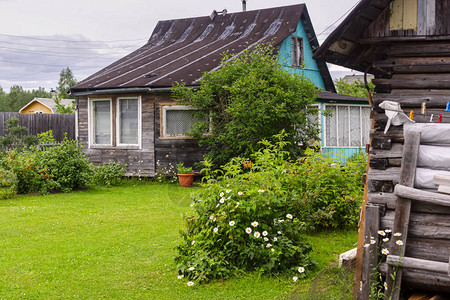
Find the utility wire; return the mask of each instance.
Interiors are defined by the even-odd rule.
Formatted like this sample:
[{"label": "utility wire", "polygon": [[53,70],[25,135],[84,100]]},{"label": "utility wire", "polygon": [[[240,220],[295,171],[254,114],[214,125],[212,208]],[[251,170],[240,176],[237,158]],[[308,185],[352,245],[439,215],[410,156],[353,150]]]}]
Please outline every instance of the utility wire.
[{"label": "utility wire", "polygon": [[122,42],[126,42],[141,41],[148,38],[131,39],[127,40],[118,40],[90,41],[70,40],[58,39],[42,38],[27,36],[12,35],[6,34],[0,34],[0,36],[3,36],[17,38],[25,39],[38,40],[45,41],[64,42],[85,43],[107,43]]}]

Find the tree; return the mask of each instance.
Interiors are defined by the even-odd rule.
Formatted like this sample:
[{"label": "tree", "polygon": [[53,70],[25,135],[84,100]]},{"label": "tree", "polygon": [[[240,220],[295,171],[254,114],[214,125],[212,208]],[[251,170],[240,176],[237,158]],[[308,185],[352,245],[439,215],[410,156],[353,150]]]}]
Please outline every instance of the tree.
[{"label": "tree", "polygon": [[36,97],[43,98],[48,98],[52,95],[50,93],[45,91],[45,89],[40,87],[36,90],[26,91],[21,86],[17,85],[13,85],[10,89],[10,93],[6,93],[0,90],[0,112],[17,112],[24,106]]},{"label": "tree", "polygon": [[[225,53],[221,62],[221,68],[204,74],[200,81],[200,89],[194,89],[186,88],[184,84],[176,83],[173,88],[173,95],[176,100],[183,104],[193,106],[199,110],[193,115],[197,120],[189,134],[198,139],[201,146],[205,146],[207,152],[204,158],[210,160],[216,168],[226,163],[233,157],[240,156],[248,158],[252,152],[258,149],[258,142],[264,139],[271,140],[277,134],[284,130],[288,135],[290,146],[288,150],[292,155],[299,156],[302,152],[301,145],[306,145],[309,140],[316,137],[318,133],[318,125],[307,117],[318,111],[311,107],[317,96],[317,91],[313,83],[303,75],[294,75],[283,69],[272,45],[262,45],[257,46],[252,50],[247,49],[240,56],[235,56]],[[208,130],[210,134],[204,135]]]},{"label": "tree", "polygon": [[77,81],[73,73],[69,67],[66,68],[61,70],[57,89],[58,94],[61,100],[62,99],[73,98],[73,96],[67,94],[68,90],[75,85],[76,85]]},{"label": "tree", "polygon": [[[335,80],[335,86],[338,94],[342,94],[357,97],[366,98],[367,96],[367,90],[364,83],[358,80],[355,81],[351,84],[341,78],[342,79]],[[368,83],[369,89],[372,95],[373,95],[374,91],[374,87],[375,87],[371,80]]]},{"label": "tree", "polygon": [[54,93],[52,97],[53,101],[54,100],[57,113],[64,114],[71,114],[75,113],[76,103],[75,105],[75,100],[72,101],[70,105],[69,103],[67,106],[61,103],[61,99],[62,99],[60,95],[56,95],[56,93]]}]

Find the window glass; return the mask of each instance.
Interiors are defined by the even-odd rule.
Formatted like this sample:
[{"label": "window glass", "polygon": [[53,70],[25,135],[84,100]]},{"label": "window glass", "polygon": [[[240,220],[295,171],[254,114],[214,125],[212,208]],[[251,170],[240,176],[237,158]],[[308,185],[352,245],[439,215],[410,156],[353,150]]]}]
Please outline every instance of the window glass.
[{"label": "window glass", "polygon": [[368,107],[361,107],[362,117],[361,116],[362,124],[362,145],[360,146],[364,147],[367,144],[369,144],[369,140],[371,124],[371,120],[370,117],[371,113],[371,109]]},{"label": "window glass", "polygon": [[192,119],[192,116],[195,112],[195,110],[177,109],[166,109],[165,114],[166,118],[165,121],[165,136],[182,136],[186,135],[186,132],[189,132],[192,126],[198,119]]},{"label": "window glass", "polygon": [[301,66],[303,62],[303,51],[302,38],[294,36],[292,36],[291,39],[291,47],[292,65],[295,66]]},{"label": "window glass", "polygon": [[94,139],[93,144],[111,144],[111,114],[110,112],[111,108],[111,104],[109,100],[99,100],[92,102],[93,108],[93,114],[94,124],[93,133]]},{"label": "window glass", "polygon": [[326,120],[326,146],[337,146],[337,121],[336,123],[337,117],[336,110],[336,106],[326,106],[327,113]]},{"label": "window glass", "polygon": [[360,147],[361,145],[361,122],[360,111],[360,107],[356,106],[350,106],[350,146],[353,147]]},{"label": "window glass", "polygon": [[138,99],[119,99],[119,144],[138,144],[139,116],[138,104]]},{"label": "window glass", "polygon": [[349,146],[349,124],[348,107],[344,106],[338,106],[338,116],[337,114],[338,122],[338,146],[343,147]]}]

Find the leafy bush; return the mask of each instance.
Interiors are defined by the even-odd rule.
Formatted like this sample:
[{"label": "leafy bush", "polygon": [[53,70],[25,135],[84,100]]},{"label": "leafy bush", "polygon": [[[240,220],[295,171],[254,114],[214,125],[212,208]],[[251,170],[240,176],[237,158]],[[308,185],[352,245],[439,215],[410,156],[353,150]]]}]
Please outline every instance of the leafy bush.
[{"label": "leafy bush", "polygon": [[[295,201],[291,201],[293,184],[296,177],[295,171],[297,167],[294,163],[287,160],[288,153],[282,150],[286,143],[281,141],[274,145],[264,140],[265,148],[252,155],[253,159],[251,164],[245,159],[235,158],[225,165],[223,173],[211,170],[211,162],[206,161],[206,187],[196,195],[193,203],[194,211],[186,216],[187,231],[182,233],[183,241],[177,248],[178,252],[176,260],[179,273],[190,280],[205,281],[216,278],[225,278],[244,270],[257,270],[263,273],[291,272],[299,277],[305,276],[314,265],[309,256],[311,248],[304,240],[303,235],[306,225],[296,214]],[[221,175],[215,180],[211,175]]]},{"label": "leafy bush", "polygon": [[7,134],[3,136],[0,136],[0,149],[5,151],[14,149],[21,150],[26,148],[32,145],[36,145],[38,141],[37,137],[33,135],[24,135],[28,128],[20,125],[19,119],[16,117],[12,117],[6,121],[6,128]]},{"label": "leafy bush", "polygon": [[298,168],[298,176],[295,185],[296,192],[293,196],[293,200],[297,202],[298,212],[300,218],[308,224],[309,228],[313,228],[357,226],[359,208],[361,202],[363,190],[362,177],[366,164],[365,157],[362,153],[354,159],[350,160],[343,166],[335,162],[333,158],[326,153],[318,152],[311,148],[306,150],[305,155],[301,160],[301,163]]},{"label": "leafy bush", "polygon": [[13,196],[17,193],[17,188],[18,180],[16,175],[12,172],[11,171],[0,168],[0,199],[5,199],[9,198]]},{"label": "leafy bush", "polygon": [[56,141],[53,135],[53,134],[52,130],[47,130],[49,131],[43,132],[37,135],[37,137],[39,141],[40,144],[52,144],[56,143]]},{"label": "leafy bush", "polygon": [[69,192],[74,189],[85,186],[90,181],[91,175],[91,166],[88,159],[85,156],[81,146],[76,141],[65,139],[61,145],[49,148],[45,151],[36,152],[38,153],[40,165],[47,170],[47,171],[52,177],[56,184],[56,189],[60,190],[63,192]]},{"label": "leafy bush", "polygon": [[43,194],[47,193],[51,189],[55,188],[56,184],[49,173],[46,168],[40,165],[40,159],[37,152],[29,150],[20,152],[13,150],[8,152],[8,155],[4,156],[2,160],[2,167],[16,175],[17,181],[17,192],[20,193],[39,192]]},{"label": "leafy bush", "polygon": [[120,162],[109,162],[101,165],[93,167],[93,181],[96,185],[109,187],[114,186],[119,184],[121,179],[125,174],[125,166]]},{"label": "leafy bush", "polygon": [[304,235],[307,230],[331,227],[342,227],[356,225],[358,218],[358,209],[362,196],[362,189],[360,167],[362,160],[354,160],[343,166],[335,163],[325,154],[308,149],[305,157],[296,162],[289,160],[289,153],[283,149],[287,144],[281,134],[275,137],[279,141],[274,144],[267,141],[261,142],[263,148],[251,155],[251,159],[234,158],[220,170],[212,170],[212,162],[205,161],[203,190],[193,197],[193,211],[185,217],[188,229],[182,233],[183,241],[177,248],[176,262],[179,274],[193,281],[205,281],[216,278],[226,278],[241,271],[254,270],[269,274],[282,272],[294,274],[298,277],[305,276],[314,265],[309,256],[311,247],[304,242]]}]

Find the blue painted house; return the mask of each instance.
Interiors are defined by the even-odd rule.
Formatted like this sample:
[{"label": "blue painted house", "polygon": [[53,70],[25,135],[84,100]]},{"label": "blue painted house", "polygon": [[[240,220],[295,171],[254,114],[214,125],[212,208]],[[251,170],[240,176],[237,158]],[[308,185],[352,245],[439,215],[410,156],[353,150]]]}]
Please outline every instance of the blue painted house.
[{"label": "blue painted house", "polygon": [[[188,164],[201,159],[202,155],[197,146],[196,141],[185,135],[193,121],[190,117],[194,111],[190,108],[179,105],[171,99],[171,88],[174,82],[184,82],[187,86],[196,87],[203,73],[220,67],[221,55],[224,51],[237,54],[262,42],[271,42],[279,52],[280,62],[291,72],[303,72],[322,90],[328,92],[325,98],[317,101],[321,108],[330,108],[334,101],[347,105],[345,101],[356,103],[336,95],[336,99],[329,99],[335,90],[326,63],[317,63],[312,59],[313,51],[319,47],[305,4],[234,13],[213,11],[210,16],[160,21],[145,45],[80,82],[70,90],[76,97],[78,113],[79,142],[83,144],[87,156],[95,163],[117,160],[128,163],[127,175],[154,176],[158,169],[166,169],[178,162],[183,161]],[[354,140],[347,138],[351,142],[346,144],[345,136],[340,139],[341,129],[326,129],[333,128],[333,120],[321,117],[323,136],[322,140],[328,141],[324,146],[336,149],[356,146]],[[341,119],[345,114],[341,108],[337,108],[339,121],[334,122],[345,129]],[[354,109],[348,108],[348,114],[353,113]],[[353,119],[347,116],[347,121]]]}]

